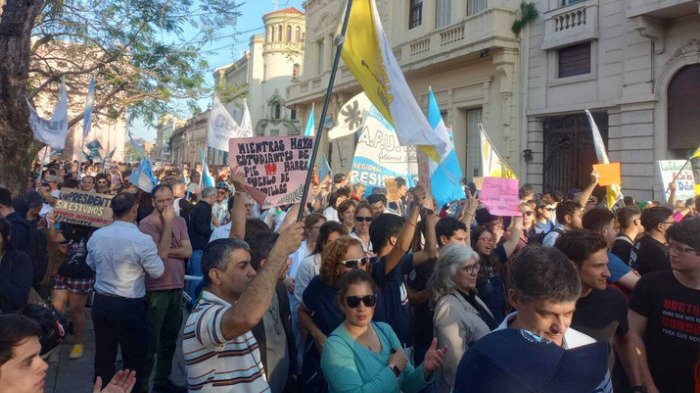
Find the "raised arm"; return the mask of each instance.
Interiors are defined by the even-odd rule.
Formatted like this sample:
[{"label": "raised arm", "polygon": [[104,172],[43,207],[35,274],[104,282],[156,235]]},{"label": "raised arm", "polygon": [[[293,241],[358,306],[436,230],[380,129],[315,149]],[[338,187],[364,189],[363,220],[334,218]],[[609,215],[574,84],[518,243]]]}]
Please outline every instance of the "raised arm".
[{"label": "raised arm", "polygon": [[157,246],[159,256],[162,260],[166,260],[170,251],[170,247],[172,238],[172,225],[176,215],[172,204],[168,204],[164,209],[162,214],[162,218],[164,222],[163,232]]},{"label": "raised arm", "polygon": [[242,190],[245,190],[246,180],[243,172],[236,165],[231,167],[231,179],[235,189],[234,195],[232,196],[234,200],[232,208],[230,211],[231,219],[231,228],[229,234],[229,238],[244,239],[246,227],[245,196]]},{"label": "raised arm", "polygon": [[277,282],[290,254],[299,248],[304,235],[304,223],[295,223],[282,233],[270,252],[266,262],[235,304],[225,312],[222,323],[222,332],[225,339],[230,340],[243,334],[258,324],[270,305]]},{"label": "raised arm", "polygon": [[519,242],[523,227],[523,221],[522,216],[515,216],[512,220],[511,226],[511,230],[509,238],[504,242],[504,249],[507,257],[509,257],[515,250]]},{"label": "raised arm", "polygon": [[415,233],[417,219],[419,215],[423,200],[426,196],[426,191],[421,187],[419,186],[414,189],[414,202],[412,205],[409,216],[400,233],[399,234],[397,242],[386,257],[386,263],[385,274],[389,274],[398,264],[403,255],[410,249],[412,240]]},{"label": "raised arm", "polygon": [[599,173],[594,169],[591,174],[591,182],[586,188],[580,195],[577,201],[581,206],[585,207],[589,198],[597,185],[598,185],[600,177]]}]

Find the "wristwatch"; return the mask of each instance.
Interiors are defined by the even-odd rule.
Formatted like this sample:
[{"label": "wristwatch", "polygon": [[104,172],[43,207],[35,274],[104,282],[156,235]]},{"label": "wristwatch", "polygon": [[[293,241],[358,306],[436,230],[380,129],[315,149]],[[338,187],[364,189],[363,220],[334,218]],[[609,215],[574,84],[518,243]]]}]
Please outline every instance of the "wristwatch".
[{"label": "wristwatch", "polygon": [[387,366],[394,372],[396,378],[400,378],[399,377],[401,373],[400,369],[395,365],[396,364],[391,363]]},{"label": "wristwatch", "polygon": [[647,393],[647,387],[643,385],[635,385],[637,386],[632,386],[630,392],[633,393]]}]

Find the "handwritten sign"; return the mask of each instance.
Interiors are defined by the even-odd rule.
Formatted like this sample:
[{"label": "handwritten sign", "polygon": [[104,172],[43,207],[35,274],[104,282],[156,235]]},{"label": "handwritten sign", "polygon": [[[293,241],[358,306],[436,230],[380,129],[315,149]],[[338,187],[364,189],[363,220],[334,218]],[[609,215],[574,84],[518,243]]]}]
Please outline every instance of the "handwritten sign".
[{"label": "handwritten sign", "polygon": [[676,181],[678,188],[676,195],[676,199],[679,201],[684,201],[690,198],[693,198],[695,194],[695,179],[690,165],[686,165],[681,172],[680,170],[686,162],[683,160],[658,160],[658,166],[660,173],[662,190],[664,190],[664,199],[665,203],[670,195],[669,185],[676,175],[677,173]]},{"label": "handwritten sign", "polygon": [[229,140],[230,164],[235,164],[241,167],[250,186],[266,194],[266,198],[261,205],[263,209],[299,202],[302,196],[304,183],[308,169],[309,160],[313,146],[313,137],[280,137],[233,138]]},{"label": "handwritten sign", "polygon": [[520,200],[519,197],[519,181],[516,179],[512,179],[492,177],[484,177],[480,200],[486,207],[489,212],[493,215],[500,216],[517,216],[521,215],[519,207]]},{"label": "handwritten sign", "polygon": [[75,189],[63,188],[57,201],[56,202],[54,212],[56,220],[72,224],[96,227],[103,227],[111,224],[113,220],[113,213],[110,206],[112,196],[104,194],[91,193]]},{"label": "handwritten sign", "polygon": [[621,170],[620,163],[611,163],[607,164],[596,164],[592,167],[598,172],[600,176],[598,185],[602,186],[606,186],[615,184],[620,185],[621,183]]}]

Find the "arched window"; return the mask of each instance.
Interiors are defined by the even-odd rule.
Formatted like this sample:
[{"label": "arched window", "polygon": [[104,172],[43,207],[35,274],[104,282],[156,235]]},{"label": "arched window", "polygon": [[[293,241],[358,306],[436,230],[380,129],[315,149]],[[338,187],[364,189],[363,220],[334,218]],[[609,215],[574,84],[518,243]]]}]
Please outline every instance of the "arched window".
[{"label": "arched window", "polygon": [[673,150],[685,150],[694,149],[700,145],[700,134],[697,130],[697,125],[700,124],[700,111],[697,110],[697,103],[700,102],[700,63],[683,67],[673,78],[669,84],[668,89],[668,149]]},{"label": "arched window", "polygon": [[297,42],[301,42],[301,30],[300,26],[297,26],[295,30],[295,41]]},{"label": "arched window", "polygon": [[299,76],[300,69],[300,65],[297,63],[296,62],[293,66],[293,70],[292,77],[293,79],[297,79]]},{"label": "arched window", "polygon": [[287,42],[291,42],[292,38],[292,29],[291,25],[288,25],[286,31],[287,32],[286,36],[286,40]]},{"label": "arched window", "polygon": [[281,117],[281,105],[277,103],[276,105],[275,103],[275,114],[274,118],[276,119],[280,119]]},{"label": "arched window", "polygon": [[278,26],[278,42],[282,42],[283,40],[283,28],[281,24],[279,25]]}]

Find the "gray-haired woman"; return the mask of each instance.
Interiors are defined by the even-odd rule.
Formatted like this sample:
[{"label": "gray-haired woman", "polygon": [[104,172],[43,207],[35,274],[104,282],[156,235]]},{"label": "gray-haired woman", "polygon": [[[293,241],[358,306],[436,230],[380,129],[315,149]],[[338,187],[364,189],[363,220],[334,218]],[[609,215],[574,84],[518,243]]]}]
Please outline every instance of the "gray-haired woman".
[{"label": "gray-haired woman", "polygon": [[478,254],[468,246],[460,244],[449,244],[440,250],[440,255],[430,280],[433,298],[436,302],[434,317],[434,333],[438,340],[438,347],[447,347],[447,352],[436,379],[438,393],[450,392],[454,383],[457,368],[462,356],[473,343],[497,327],[497,323],[488,308],[477,295],[476,286],[478,272],[480,268],[480,259]]}]

